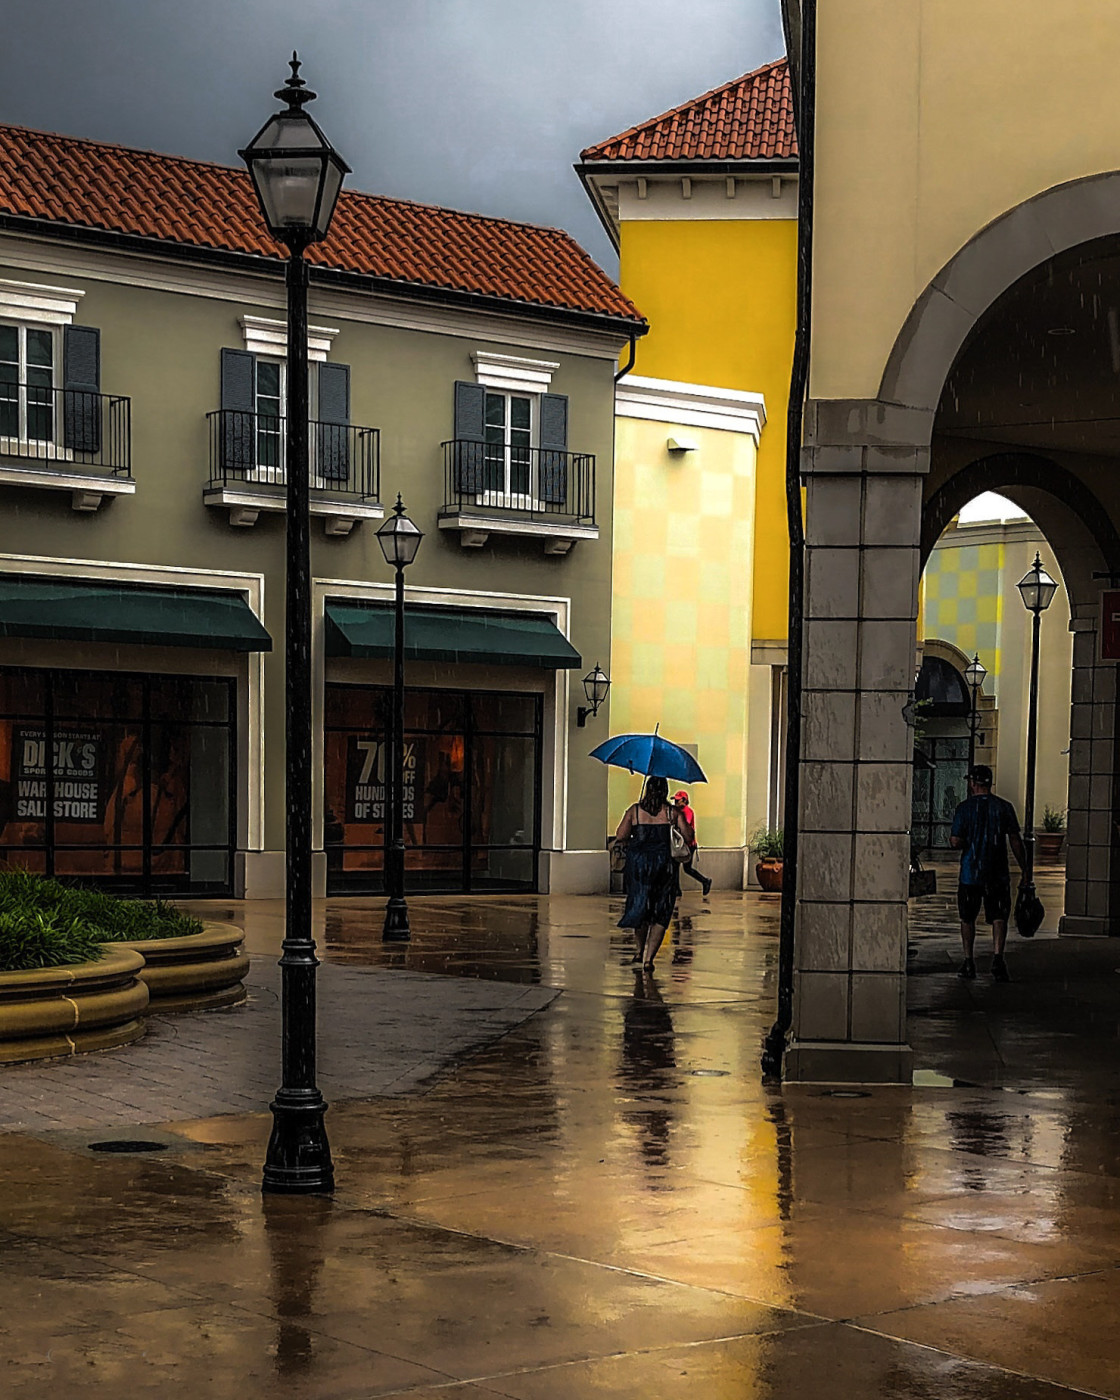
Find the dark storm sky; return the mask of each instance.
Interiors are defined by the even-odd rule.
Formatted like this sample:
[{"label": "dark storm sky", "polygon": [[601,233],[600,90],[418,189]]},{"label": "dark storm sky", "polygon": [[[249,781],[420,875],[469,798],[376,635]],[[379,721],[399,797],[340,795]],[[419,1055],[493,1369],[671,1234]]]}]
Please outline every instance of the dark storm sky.
[{"label": "dark storm sky", "polygon": [[352,188],[566,227],[613,273],[614,256],[571,168],[581,149],[782,54],[779,0],[3,0],[0,48],[0,120],[228,163],[269,114],[291,50],[298,47],[308,82],[321,96],[312,111],[354,169]]}]

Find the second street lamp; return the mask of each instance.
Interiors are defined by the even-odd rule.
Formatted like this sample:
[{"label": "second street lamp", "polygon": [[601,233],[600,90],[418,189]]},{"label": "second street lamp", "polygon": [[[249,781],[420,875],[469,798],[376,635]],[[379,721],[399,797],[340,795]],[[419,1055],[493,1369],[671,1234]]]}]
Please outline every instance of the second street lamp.
[{"label": "second street lamp", "polygon": [[968,766],[970,770],[974,766],[978,717],[978,695],[988,672],[975,653],[972,661],[966,669],[964,674],[970,688],[971,697]]},{"label": "second street lamp", "polygon": [[391,843],[387,854],[386,883],[388,898],[382,941],[409,941],[410,927],[404,890],[405,880],[405,852],[403,834],[404,745],[403,738],[404,700],[404,570],[415,558],[423,535],[407,515],[400,494],[393,511],[377,532],[377,539],[386,560],[395,570],[394,692],[387,783],[389,798],[389,834]]},{"label": "second street lamp", "polygon": [[303,107],[316,96],[299,76],[299,59],[293,54],[289,82],[274,95],[288,106],[272,116],[241,155],[249,170],[265,222],[272,236],[287,247],[287,357],[285,702],[286,706],[286,915],[282,957],[282,1083],[271,1105],[274,1120],[263,1172],[262,1189],[277,1192],[328,1192],[334,1189],[333,1165],[324,1120],[326,1104],[316,1083],[316,959],[312,923],[312,721],[307,298],[308,276],[304,253],[327,235],[344,176],[350,170]]},{"label": "second street lamp", "polygon": [[1032,642],[1026,760],[1026,790],[1024,806],[1023,840],[1026,851],[1028,867],[1025,877],[1028,883],[1033,880],[1035,839],[1034,829],[1035,779],[1037,735],[1038,687],[1041,613],[1049,606],[1058,589],[1058,584],[1042,567],[1040,555],[1037,551],[1033,566],[1017,585],[1025,606],[1033,614]]}]

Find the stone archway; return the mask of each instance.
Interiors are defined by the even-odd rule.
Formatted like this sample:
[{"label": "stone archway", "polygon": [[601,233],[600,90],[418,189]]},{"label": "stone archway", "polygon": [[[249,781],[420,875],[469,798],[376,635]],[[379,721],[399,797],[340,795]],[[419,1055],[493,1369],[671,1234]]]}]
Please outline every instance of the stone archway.
[{"label": "stone archway", "polygon": [[1097,634],[1101,576],[1120,572],[1120,533],[1105,507],[1085,481],[1059,463],[1037,453],[1001,452],[983,456],[952,475],[928,496],[923,508],[921,550],[923,565],[942,529],[963,505],[984,491],[996,491],[1014,501],[1036,521],[1054,552],[1069,596],[1073,646],[1068,787],[1067,883],[1061,931],[1068,934],[1099,935],[1108,933],[1119,911],[1115,875],[1120,871],[1120,836],[1112,815],[1118,807],[1115,743],[1120,716],[1117,712],[1115,664],[1100,661]]},{"label": "stone archway", "polygon": [[[1062,253],[1120,233],[1120,171],[1059,185],[1016,208],[976,234],[941,271],[912,308],[895,341],[875,399],[808,402],[802,465],[806,484],[806,584],[799,876],[793,1037],[785,1065],[794,1080],[907,1081],[911,1067],[905,1032],[906,897],[910,792],[909,734],[903,714],[913,678],[917,589],[923,542],[923,495],[931,525],[969,481],[964,475],[950,491],[925,492],[939,403],[958,357],[994,304],[1028,274]],[[1068,530],[1071,575],[1079,575],[1074,624],[1079,671],[1074,733],[1109,750],[1109,774],[1085,773],[1111,805],[1115,726],[1096,734],[1115,711],[1115,668],[1098,667],[1093,572],[1120,569],[1116,520],[1101,506],[1092,531],[1076,471],[1063,478],[1060,498],[1043,466],[1022,461],[1019,482],[1005,492],[1014,499],[1052,502],[1046,532]],[[1102,808],[1094,820],[1101,851],[1110,844],[1111,814]],[[1080,561],[1072,559],[1078,532],[1092,547]],[[1106,896],[1115,869],[1109,865],[1098,888]],[[981,476],[980,450],[963,470]]]}]

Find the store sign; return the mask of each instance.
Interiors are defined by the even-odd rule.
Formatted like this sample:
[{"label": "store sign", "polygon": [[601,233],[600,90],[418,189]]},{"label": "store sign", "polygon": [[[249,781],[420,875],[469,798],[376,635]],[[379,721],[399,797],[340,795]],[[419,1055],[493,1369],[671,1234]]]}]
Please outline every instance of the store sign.
[{"label": "store sign", "polygon": [[[99,777],[101,736],[95,732],[58,729],[53,736],[53,813],[55,820],[100,824],[103,820],[103,796]],[[16,727],[13,731],[13,774],[15,786],[15,820],[44,820],[46,815],[48,790],[47,743],[43,729]]]},{"label": "store sign", "polygon": [[1102,604],[1101,627],[1101,660],[1106,661],[1120,661],[1120,590],[1104,590],[1101,595]]},{"label": "store sign", "polygon": [[[348,739],[347,758],[347,823],[383,823],[388,817],[386,780],[389,760],[388,744],[379,739],[351,734]],[[413,739],[404,742],[403,767],[403,821],[410,822],[415,820],[417,774],[420,766],[420,744]]]}]

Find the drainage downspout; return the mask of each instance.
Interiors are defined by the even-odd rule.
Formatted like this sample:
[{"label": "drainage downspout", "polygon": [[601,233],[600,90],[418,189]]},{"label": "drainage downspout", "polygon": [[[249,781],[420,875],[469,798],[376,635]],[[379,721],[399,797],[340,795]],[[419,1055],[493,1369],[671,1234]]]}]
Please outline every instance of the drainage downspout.
[{"label": "drainage downspout", "polygon": [[618,370],[614,377],[614,383],[616,384],[627,374],[633,369],[636,358],[636,344],[637,336],[635,332],[631,332],[629,338],[629,349],[627,363]]},{"label": "drainage downspout", "polygon": [[794,929],[796,908],[803,651],[804,540],[801,461],[804,411],[810,365],[814,191],[816,46],[817,0],[802,0],[797,121],[799,156],[797,304],[797,324],[787,418],[786,495],[789,542],[787,725],[784,810],[783,877],[780,920],[777,1017],[765,1041],[762,1059],[764,1076],[780,1078],[786,1043],[793,1017]]}]

